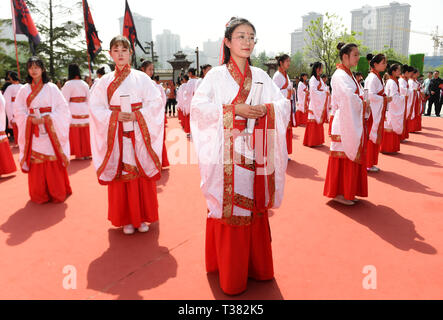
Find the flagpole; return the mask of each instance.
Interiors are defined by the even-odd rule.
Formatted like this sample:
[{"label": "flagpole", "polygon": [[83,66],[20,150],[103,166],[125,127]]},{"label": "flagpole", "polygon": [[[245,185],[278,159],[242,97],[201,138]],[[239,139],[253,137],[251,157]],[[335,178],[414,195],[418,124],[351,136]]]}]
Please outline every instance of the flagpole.
[{"label": "flagpole", "polygon": [[20,73],[20,68],[18,56],[18,52],[16,36],[15,16],[15,12],[12,0],[11,0],[11,4],[12,20],[12,24],[14,36],[15,50],[16,54],[16,58],[18,74],[19,79],[21,78]]},{"label": "flagpole", "polygon": [[84,0],[82,0],[83,11],[84,19],[85,39],[86,37],[87,51],[88,62],[89,72],[89,76],[92,82],[91,64],[89,52],[88,47],[88,43],[86,27],[87,22],[86,19],[85,11]]}]

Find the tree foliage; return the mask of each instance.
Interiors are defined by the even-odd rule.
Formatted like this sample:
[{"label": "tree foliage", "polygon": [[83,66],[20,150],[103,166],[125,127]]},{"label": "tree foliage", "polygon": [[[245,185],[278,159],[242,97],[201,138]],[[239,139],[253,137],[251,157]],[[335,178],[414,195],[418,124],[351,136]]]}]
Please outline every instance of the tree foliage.
[{"label": "tree foliage", "polygon": [[297,76],[300,76],[301,73],[308,73],[309,75],[310,69],[310,68],[303,54],[300,50],[293,55],[291,57],[291,64],[288,70],[288,74],[291,79],[293,79]]},{"label": "tree foliage", "polygon": [[[88,59],[85,36],[82,6],[82,1],[77,1],[74,6],[69,7],[61,0],[30,0],[27,4],[41,38],[41,42],[36,49],[36,54],[43,59],[50,75],[53,80],[64,78],[67,76],[67,71],[69,63],[78,63],[84,75],[88,74]],[[4,50],[0,50],[0,70],[16,70],[15,56],[8,55]],[[20,55],[19,60],[21,64],[26,62],[30,55],[29,46],[27,42],[19,43],[19,49]],[[102,52],[96,58],[94,64],[98,66],[109,62],[107,56]],[[11,40],[5,39],[0,39],[0,44],[7,43]],[[22,77],[26,72],[23,65]],[[12,58],[14,66],[10,63]],[[11,20],[5,22],[10,24]]]},{"label": "tree foliage", "polygon": [[305,54],[309,61],[319,61],[323,63],[325,73],[330,77],[335,70],[336,65],[339,61],[339,53],[337,49],[338,42],[353,43],[358,45],[361,52],[366,52],[368,51],[367,47],[362,46],[361,42],[356,37],[358,34],[354,32],[349,33],[342,22],[342,18],[335,14],[325,13],[325,19],[322,24],[321,18],[310,22],[311,23],[306,30],[308,35],[308,39],[305,39]]},{"label": "tree foliage", "polygon": [[267,71],[267,68],[265,64],[270,58],[267,56],[265,51],[262,52],[257,55],[259,56],[252,55],[251,58],[251,62],[254,67],[257,67]]}]

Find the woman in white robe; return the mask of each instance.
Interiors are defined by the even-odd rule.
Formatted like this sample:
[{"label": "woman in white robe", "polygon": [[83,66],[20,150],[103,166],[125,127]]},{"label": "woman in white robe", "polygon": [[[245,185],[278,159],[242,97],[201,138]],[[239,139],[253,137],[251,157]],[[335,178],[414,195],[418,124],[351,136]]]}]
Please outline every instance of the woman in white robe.
[{"label": "woman in white robe", "polygon": [[312,75],[309,81],[309,96],[310,100],[309,102],[308,121],[305,132],[303,144],[305,146],[311,147],[321,145],[325,142],[323,125],[328,117],[327,110],[329,95],[326,89],[327,88],[321,77],[323,66],[320,62],[317,62],[312,65]]},{"label": "woman in white robe", "polygon": [[0,91],[0,176],[6,174],[14,173],[17,169],[13,157],[10,147],[8,138],[5,132],[6,122],[6,106],[5,99]]},{"label": "woman in white robe", "polygon": [[[246,290],[248,277],[260,280],[269,280],[274,276],[268,214],[268,209],[279,207],[282,201],[288,157],[286,145],[286,131],[290,113],[290,104],[272,80],[263,70],[250,66],[249,59],[255,45],[255,29],[247,19],[233,18],[228,24],[225,32],[223,65],[213,68],[205,77],[194,96],[191,105],[191,131],[198,158],[201,177],[201,187],[207,203],[208,210],[206,232],[206,272],[219,272],[220,286],[226,294],[238,294]],[[254,136],[246,134],[247,128],[254,130]],[[248,120],[255,120],[256,124],[247,125]],[[260,95],[260,82],[263,89]]]},{"label": "woman in white robe", "polygon": [[[292,106],[292,99],[294,98],[293,91],[293,86],[287,74],[287,70],[289,69],[291,60],[287,54],[285,54],[276,58],[279,65],[279,69],[274,73],[273,80],[280,89],[282,94],[285,98],[289,100],[289,101]],[[288,122],[286,137],[287,149],[288,155],[292,154],[292,140],[293,136],[292,129],[292,115],[291,113],[289,124]],[[291,111],[292,114],[292,108]]]},{"label": "woman in white robe", "polygon": [[370,64],[371,70],[365,81],[365,88],[368,92],[370,104],[371,115],[368,124],[369,138],[368,136],[367,159],[366,163],[367,167],[367,170],[371,172],[377,172],[380,170],[376,166],[378,162],[381,141],[383,136],[384,122],[385,120],[387,104],[392,101],[392,97],[387,97],[384,90],[384,85],[380,73],[385,71],[387,66],[387,60],[385,55],[381,54],[373,55],[369,53],[367,57]]},{"label": "woman in white robe", "polygon": [[404,129],[405,121],[404,123],[406,98],[400,94],[400,89],[398,81],[401,71],[400,65],[394,64],[388,68],[388,73],[390,77],[386,82],[385,91],[386,95],[392,98],[392,100],[387,106],[387,111],[384,126],[383,136],[380,148],[380,152],[385,153],[395,153],[400,151],[400,136]]},{"label": "woman in white robe", "polygon": [[406,97],[406,101],[404,117],[404,124],[403,131],[400,137],[400,142],[401,142],[409,138],[409,133],[407,123],[411,117],[411,113],[413,110],[412,106],[413,102],[414,93],[408,82],[413,71],[413,67],[407,65],[403,65],[401,69],[401,75],[397,82],[399,82],[400,94]]},{"label": "woman in white robe", "polygon": [[[167,121],[166,112],[166,107],[167,99],[165,91],[159,80],[159,76],[155,76],[153,82],[155,86],[158,90],[161,96],[162,104],[164,106],[165,110],[165,121],[163,141],[162,158],[162,168],[170,167],[169,166],[169,162],[167,154],[166,141],[166,125]],[[145,60],[142,64],[140,70],[145,73],[152,79],[152,78],[154,74],[154,65],[151,61]]]},{"label": "woman in white robe", "polygon": [[177,91],[177,108],[178,118],[181,125],[184,130],[184,115],[183,111],[184,103],[184,93],[186,89],[187,82],[189,78],[186,74],[182,80],[182,82]]},{"label": "woman in white robe", "polygon": [[331,79],[332,92],[337,108],[332,124],[330,153],[324,189],[324,195],[340,203],[347,205],[353,205],[356,200],[355,196],[367,197],[368,193],[365,151],[366,131],[366,120],[369,116],[366,109],[367,104],[363,100],[363,90],[354,77],[350,69],[357,65],[360,57],[357,45],[340,43],[338,46],[341,61]]},{"label": "woman in white robe", "polygon": [[410,87],[413,91],[413,102],[411,108],[411,114],[410,119],[407,120],[408,132],[418,132],[422,130],[421,125],[421,112],[423,103],[423,99],[421,91],[421,86],[417,79],[420,75],[419,69],[414,68],[412,75],[408,82]]},{"label": "woman in white robe", "polygon": [[27,84],[20,89],[16,97],[14,108],[14,118],[17,124],[19,133],[18,141],[20,150],[19,159],[22,171],[28,174],[29,190],[31,201],[41,204],[48,202],[63,202],[72,192],[70,185],[67,171],[70,155],[69,131],[71,116],[67,102],[58,88],[55,84],[50,83],[42,60],[33,56],[27,63],[28,77]]},{"label": "woman in white robe", "polygon": [[309,95],[309,90],[307,80],[308,75],[306,73],[302,73],[300,77],[300,81],[297,88],[297,94],[298,100],[296,106],[296,125],[298,126],[307,124],[308,117]]},{"label": "woman in white robe", "polygon": [[15,121],[14,116],[14,105],[17,94],[23,85],[20,84],[20,80],[16,72],[11,72],[10,75],[11,85],[8,86],[4,93],[4,95],[6,106],[6,113],[8,120],[8,127],[13,129],[14,141],[15,144],[14,147],[18,147],[18,128]]},{"label": "woman in white robe", "polygon": [[158,207],[156,183],[161,174],[161,162],[162,156],[165,114],[160,92],[155,86],[153,81],[143,72],[131,69],[129,63],[132,52],[129,41],[124,36],[117,36],[110,43],[110,54],[116,64],[116,70],[103,76],[91,95],[90,104],[90,110],[91,146],[94,166],[97,171],[97,176],[100,184],[108,186],[108,218],[115,227],[123,227],[124,234],[133,234],[137,227],[139,232],[146,232],[150,229],[147,223],[158,222]]},{"label": "woman in white robe", "polygon": [[70,153],[78,159],[90,159],[91,157],[89,118],[89,87],[87,83],[81,79],[80,69],[77,64],[70,64],[68,70],[68,80],[61,90],[66,100],[69,104],[69,108],[72,116],[70,128]]},{"label": "woman in white robe", "polygon": [[189,78],[188,82],[186,84],[183,94],[183,108],[184,126],[184,130],[188,137],[190,137],[191,133],[190,128],[190,116],[191,102],[196,90],[198,80],[195,75],[195,69],[189,70],[192,70],[188,72]]}]

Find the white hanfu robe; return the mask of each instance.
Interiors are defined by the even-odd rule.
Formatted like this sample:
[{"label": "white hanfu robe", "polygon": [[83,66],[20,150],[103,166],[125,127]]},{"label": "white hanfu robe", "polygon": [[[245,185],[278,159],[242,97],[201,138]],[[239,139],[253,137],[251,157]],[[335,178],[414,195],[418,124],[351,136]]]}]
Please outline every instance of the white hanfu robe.
[{"label": "white hanfu robe", "polygon": [[302,82],[301,81],[298,85],[297,92],[298,101],[296,105],[296,111],[301,111],[299,112],[305,113],[305,105],[308,106],[306,100],[308,97],[307,95],[309,91],[307,85]]},{"label": "white hanfu robe", "polygon": [[388,104],[387,109],[387,113],[385,122],[384,127],[385,131],[393,131],[397,134],[402,134],[404,126],[405,108],[405,96],[400,94],[399,87],[393,79],[389,79],[386,84],[385,88],[385,92],[387,96],[392,97],[392,101]]},{"label": "white hanfu robe", "polygon": [[[89,98],[90,92],[88,84],[85,81],[73,79],[66,82],[62,89],[62,93],[69,105],[69,107],[72,117],[71,123],[71,127],[81,127],[89,125]],[[81,102],[74,101],[79,98]]]},{"label": "white hanfu robe", "polygon": [[365,80],[365,88],[368,92],[373,123],[372,124],[372,128],[367,128],[371,130],[369,133],[369,139],[375,144],[380,145],[383,133],[384,120],[386,111],[386,96],[384,96],[384,87],[382,82],[380,78],[374,73],[370,72]]},{"label": "white hanfu robe", "polygon": [[[18,143],[20,148],[19,159],[21,165],[21,169],[25,172],[29,171],[31,159],[39,157],[46,159],[56,157],[63,166],[67,167],[70,155],[69,131],[71,120],[71,113],[67,103],[61,92],[55,84],[51,83],[46,83],[41,90],[32,101],[29,107],[27,105],[27,99],[31,92],[31,87],[28,83],[22,87],[17,94],[14,106],[14,118],[17,124],[19,132]],[[45,118],[47,130],[46,134],[40,130],[38,136],[33,132],[30,131],[31,123],[30,111],[35,108],[39,108],[41,116]],[[44,125],[39,125],[40,128]]]},{"label": "white hanfu robe", "polygon": [[[115,79],[115,71],[107,74],[102,77],[93,91],[90,98],[90,113],[91,147],[94,164],[100,184],[108,184],[115,180],[123,180],[131,175],[131,169],[136,168],[142,177],[153,178],[161,172],[161,165],[164,129],[164,108],[160,92],[153,82],[145,73],[131,69],[129,75],[119,84],[112,97],[108,97],[108,88]],[[122,155],[123,171],[119,172],[120,161],[119,132],[122,122],[118,121],[118,111],[110,109],[115,105],[117,110],[121,107],[121,95],[129,95],[133,109],[137,116],[137,121],[134,121],[135,149],[130,138],[123,136],[121,141],[123,148]]]},{"label": "white hanfu robe", "polygon": [[343,69],[337,69],[332,76],[331,82],[333,98],[334,102],[337,106],[333,120],[331,132],[331,155],[337,155],[344,154],[350,160],[357,163],[361,163],[364,143],[364,113],[363,102],[360,97],[363,96],[363,91],[360,85],[356,85],[357,82],[352,75],[352,79]]},{"label": "white hanfu robe", "polygon": [[321,78],[318,81],[313,75],[309,81],[309,88],[310,96],[308,121],[313,119],[318,124],[322,124],[327,116],[327,101],[326,103],[327,95],[327,87]]},{"label": "white hanfu robe", "polygon": [[412,108],[414,93],[413,89],[410,87],[408,81],[401,77],[400,76],[399,81],[400,94],[406,97],[407,97],[407,102],[406,113],[405,118],[406,116],[406,120],[410,119]]},{"label": "white hanfu robe", "polygon": [[[238,165],[234,165],[234,171],[230,165],[225,165],[229,159],[223,158],[230,155],[225,148],[233,148],[233,152],[247,158],[251,165],[255,159],[254,152],[247,147],[244,137],[238,136],[230,147],[230,140],[226,141],[227,127],[232,129],[234,120],[240,120],[245,118],[234,116],[234,107],[232,103],[239,93],[239,84],[231,75],[226,64],[212,69],[207,74],[195,94],[191,106],[191,131],[198,158],[201,177],[201,188],[206,199],[209,212],[207,217],[216,219],[242,217],[247,219],[251,217],[251,204],[254,200],[254,172]],[[256,82],[263,82],[263,89],[261,103],[268,103],[273,105],[275,116],[275,133],[273,139],[273,150],[275,174],[275,191],[273,207],[279,207],[282,201],[285,181],[285,175],[287,164],[286,132],[290,114],[290,108],[289,101],[281,94],[280,90],[266,73],[258,68],[250,67],[252,75],[252,86]],[[267,195],[266,204],[270,204],[271,200]],[[235,196],[232,199],[227,192]],[[244,201],[250,204],[245,206]],[[246,101],[250,99],[251,93]]]},{"label": "white hanfu robe", "polygon": [[[4,93],[4,97],[6,105],[6,114],[10,125],[14,123],[15,123],[14,116],[14,105],[17,94],[23,85],[19,84],[12,84],[7,87],[7,88]],[[15,138],[17,142],[18,137],[15,137]]]}]

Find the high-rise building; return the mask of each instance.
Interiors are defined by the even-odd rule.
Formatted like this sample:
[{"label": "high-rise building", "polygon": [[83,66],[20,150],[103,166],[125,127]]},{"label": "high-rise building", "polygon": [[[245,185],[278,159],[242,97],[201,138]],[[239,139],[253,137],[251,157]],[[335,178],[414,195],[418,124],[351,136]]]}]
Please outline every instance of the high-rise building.
[{"label": "high-rise building", "polygon": [[154,46],[154,50],[155,50],[158,56],[158,61],[162,69],[163,68],[171,68],[170,64],[166,61],[174,58],[174,54],[180,50],[181,50],[180,41],[180,35],[172,34],[170,30],[163,30],[163,33],[156,36],[156,42]]},{"label": "high-rise building", "polygon": [[203,42],[203,50],[200,60],[199,58],[200,65],[209,64],[213,66],[215,66],[219,65],[219,56],[221,51],[222,39],[222,38],[217,39],[219,40],[213,41],[209,40],[205,42]]},{"label": "high-rise building", "polygon": [[398,53],[407,56],[409,51],[410,30],[411,22],[409,19],[410,15],[410,4],[401,4],[397,2],[391,2],[389,5],[376,7],[365,6],[359,9],[352,10],[352,23],[351,30],[363,34],[356,37],[363,42],[361,43],[373,50],[380,51],[387,47],[392,48]]},{"label": "high-rise building", "polygon": [[[138,39],[144,48],[148,47],[148,44],[153,40],[152,33],[152,18],[142,16],[134,12],[133,17],[136,30]],[[140,57],[150,57],[150,55],[146,56],[140,48],[136,45],[136,53],[137,59]],[[119,17],[120,25],[120,30],[123,31],[123,17]]]},{"label": "high-rise building", "polygon": [[303,52],[306,46],[306,42],[309,42],[309,35],[306,29],[311,25],[311,21],[315,21],[320,18],[320,25],[324,24],[323,23],[323,15],[315,12],[310,12],[302,17],[302,29],[296,29],[291,35],[291,56],[297,52]]}]

